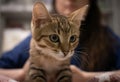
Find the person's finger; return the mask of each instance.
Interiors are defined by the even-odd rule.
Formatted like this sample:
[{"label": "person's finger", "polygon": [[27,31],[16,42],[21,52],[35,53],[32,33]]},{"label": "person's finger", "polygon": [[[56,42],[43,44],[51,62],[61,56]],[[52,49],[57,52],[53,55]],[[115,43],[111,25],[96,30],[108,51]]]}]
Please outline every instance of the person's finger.
[{"label": "person's finger", "polygon": [[17,81],[16,81],[6,76],[2,75],[0,75],[0,82],[19,82]]},{"label": "person's finger", "polygon": [[70,69],[73,71],[71,72],[80,73],[81,70],[75,66],[73,65],[72,66],[71,64]]},{"label": "person's finger", "polygon": [[86,82],[86,78],[84,76],[84,72],[75,66],[73,65],[71,65],[70,68],[73,74],[73,80],[72,78],[73,81],[71,82]]}]

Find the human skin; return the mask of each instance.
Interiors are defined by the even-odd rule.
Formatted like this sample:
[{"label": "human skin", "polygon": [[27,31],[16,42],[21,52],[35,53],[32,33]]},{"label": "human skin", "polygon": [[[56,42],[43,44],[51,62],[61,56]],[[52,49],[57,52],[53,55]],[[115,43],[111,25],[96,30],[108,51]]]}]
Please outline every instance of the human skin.
[{"label": "human skin", "polygon": [[83,6],[88,4],[90,2],[87,0],[56,0],[55,3],[55,7],[57,12],[62,15],[66,16],[71,13],[77,9],[78,9]]},{"label": "human skin", "polygon": [[[100,77],[105,77],[106,76],[107,77],[109,76],[110,78],[112,74],[113,77],[112,78],[116,79],[115,80],[115,82],[119,82],[120,80],[120,70],[115,71],[101,72],[86,72],[81,70],[75,66],[73,65],[70,66],[70,67],[73,73],[73,82],[97,82],[99,81],[95,81],[96,77],[100,79],[104,79],[105,82],[110,82],[106,80],[110,80],[108,78],[102,78]],[[104,76],[102,75],[106,75]],[[113,81],[112,80],[112,82],[113,82]]]}]

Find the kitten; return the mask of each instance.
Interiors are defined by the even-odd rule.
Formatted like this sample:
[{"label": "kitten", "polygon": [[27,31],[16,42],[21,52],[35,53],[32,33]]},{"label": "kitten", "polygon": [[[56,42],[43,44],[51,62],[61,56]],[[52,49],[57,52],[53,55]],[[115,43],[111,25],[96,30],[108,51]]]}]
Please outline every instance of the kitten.
[{"label": "kitten", "polygon": [[78,44],[79,36],[80,32],[80,28],[79,28],[81,24],[80,21],[82,21],[86,13],[86,11],[88,7],[87,5],[77,10],[66,17],[65,17],[61,15],[50,15],[45,7],[41,2],[37,2],[34,6],[33,8],[32,17],[31,27],[32,33],[32,37],[30,51],[30,62],[31,62],[27,77],[25,82],[71,82],[72,80],[72,73],[69,67],[70,63],[71,56],[73,55],[74,51],[74,50]]}]

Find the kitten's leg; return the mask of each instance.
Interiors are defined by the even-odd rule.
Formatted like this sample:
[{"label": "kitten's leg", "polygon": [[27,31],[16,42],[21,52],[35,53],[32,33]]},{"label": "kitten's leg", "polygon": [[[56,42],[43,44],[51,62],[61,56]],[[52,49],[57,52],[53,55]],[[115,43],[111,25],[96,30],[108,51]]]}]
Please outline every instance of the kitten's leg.
[{"label": "kitten's leg", "polygon": [[[28,78],[29,76],[29,82],[47,82],[47,77],[46,79],[45,71],[41,69],[33,67],[31,68],[30,69],[29,74]],[[28,82],[28,81],[27,80],[27,82]]]},{"label": "kitten's leg", "polygon": [[58,74],[57,82],[72,82],[72,73],[70,69],[63,69],[59,71]]}]

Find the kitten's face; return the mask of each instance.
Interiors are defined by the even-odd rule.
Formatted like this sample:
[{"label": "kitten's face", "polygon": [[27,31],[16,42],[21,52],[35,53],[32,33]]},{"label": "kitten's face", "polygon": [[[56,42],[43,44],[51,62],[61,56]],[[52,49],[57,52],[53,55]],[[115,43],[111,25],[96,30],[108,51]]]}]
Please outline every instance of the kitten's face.
[{"label": "kitten's face", "polygon": [[50,50],[53,51],[54,54],[55,52],[56,56],[63,57],[73,54],[73,52],[78,43],[79,37],[79,26],[73,23],[72,21],[68,20],[68,18],[62,16],[56,15],[57,16],[53,16],[51,17],[52,21],[45,21],[45,22],[41,24],[39,20],[38,23],[38,24],[36,28],[34,29],[33,34],[34,38],[39,46],[40,47],[44,49]]},{"label": "kitten's face", "polygon": [[36,43],[38,48],[40,49],[45,53],[53,56],[56,57],[62,58],[67,57],[71,57],[78,43],[79,37],[80,28],[79,28],[81,24],[80,22],[83,18],[84,14],[86,10],[86,7],[84,7],[80,9],[78,10],[80,11],[76,11],[71,14],[67,17],[62,16],[58,15],[52,15],[54,16],[49,15],[46,9],[43,4],[41,4],[37,3],[37,5],[36,3],[33,9],[32,26],[32,31],[33,39],[34,39]]}]

